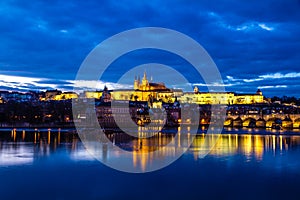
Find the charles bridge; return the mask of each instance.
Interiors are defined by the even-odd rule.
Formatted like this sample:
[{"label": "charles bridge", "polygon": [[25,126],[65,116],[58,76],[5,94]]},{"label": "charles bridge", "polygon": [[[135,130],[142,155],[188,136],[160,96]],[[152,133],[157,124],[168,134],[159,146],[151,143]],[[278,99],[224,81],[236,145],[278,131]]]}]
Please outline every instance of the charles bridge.
[{"label": "charles bridge", "polygon": [[282,113],[266,114],[262,114],[256,113],[254,114],[228,114],[226,119],[224,123],[224,126],[245,127],[272,128],[300,128],[300,114],[286,114]]}]

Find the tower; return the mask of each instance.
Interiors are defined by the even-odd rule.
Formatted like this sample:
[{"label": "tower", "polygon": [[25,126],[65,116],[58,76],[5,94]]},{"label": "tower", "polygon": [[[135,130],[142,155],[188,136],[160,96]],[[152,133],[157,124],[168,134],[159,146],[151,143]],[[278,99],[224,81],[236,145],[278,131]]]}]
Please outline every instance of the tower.
[{"label": "tower", "polygon": [[194,87],[194,92],[195,94],[199,93],[199,90],[197,86]]},{"label": "tower", "polygon": [[145,70],[144,75],[142,81],[142,86],[144,87],[148,86],[149,83],[147,79],[146,71]]},{"label": "tower", "polygon": [[111,100],[111,96],[110,92],[109,92],[107,87],[106,86],[105,84],[102,94],[101,99],[102,102],[110,102]]},{"label": "tower", "polygon": [[139,76],[138,79],[135,75],[134,84],[134,90],[140,89],[139,88],[140,84],[140,80]]},{"label": "tower", "polygon": [[256,93],[256,94],[261,95],[262,95],[262,92],[259,88]]}]

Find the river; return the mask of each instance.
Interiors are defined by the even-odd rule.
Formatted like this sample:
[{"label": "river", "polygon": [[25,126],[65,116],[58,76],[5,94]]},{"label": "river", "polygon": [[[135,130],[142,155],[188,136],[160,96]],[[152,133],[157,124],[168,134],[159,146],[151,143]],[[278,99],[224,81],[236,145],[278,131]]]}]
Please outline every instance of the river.
[{"label": "river", "polygon": [[[222,135],[217,138],[216,143],[208,154],[204,158],[201,152],[201,144],[205,138],[205,134],[196,135],[192,145],[181,157],[167,167],[153,172],[132,174],[118,171],[103,164],[89,154],[78,136],[74,130],[43,129],[39,130],[1,129],[0,134],[0,199],[7,199],[153,199],[299,199],[298,194],[300,182],[300,134],[299,130],[289,131],[250,129],[224,129]],[[153,150],[153,143],[142,142],[137,139],[132,140],[117,134],[111,134],[110,136],[116,144],[131,149],[141,151]],[[151,162],[151,157],[136,157],[132,156],[133,167],[145,170]],[[112,153],[109,149],[101,150],[102,155],[108,160],[113,159],[118,159],[120,155]],[[159,134],[155,140],[168,141],[170,134]],[[166,150],[162,156],[170,156],[172,151]]]}]

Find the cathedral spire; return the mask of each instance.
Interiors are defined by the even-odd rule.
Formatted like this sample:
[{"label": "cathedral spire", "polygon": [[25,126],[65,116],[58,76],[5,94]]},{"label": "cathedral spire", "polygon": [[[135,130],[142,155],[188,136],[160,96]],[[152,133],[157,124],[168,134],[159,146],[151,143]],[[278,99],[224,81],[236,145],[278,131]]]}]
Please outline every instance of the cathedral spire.
[{"label": "cathedral spire", "polygon": [[137,90],[138,89],[140,84],[140,79],[138,75],[138,79],[136,75],[135,74],[134,83],[134,89]]},{"label": "cathedral spire", "polygon": [[142,81],[142,85],[146,87],[149,83],[147,79],[146,71],[145,69],[144,74]]},{"label": "cathedral spire", "polygon": [[143,80],[147,80],[146,69],[144,72]]}]

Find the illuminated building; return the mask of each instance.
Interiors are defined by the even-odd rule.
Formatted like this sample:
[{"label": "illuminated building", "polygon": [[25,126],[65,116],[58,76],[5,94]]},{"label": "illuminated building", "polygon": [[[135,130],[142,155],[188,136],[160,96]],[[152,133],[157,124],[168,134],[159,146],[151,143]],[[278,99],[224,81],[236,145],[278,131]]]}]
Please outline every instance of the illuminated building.
[{"label": "illuminated building", "polygon": [[[232,92],[201,92],[196,85],[193,92],[184,92],[180,89],[171,89],[166,87],[164,83],[157,83],[148,80],[146,72],[145,71],[142,80],[141,80],[139,76],[134,78],[133,89],[124,89],[110,90],[105,86],[104,90],[107,92],[104,94],[103,91],[85,91],[83,97],[86,98],[92,98],[99,99],[105,97],[102,95],[109,95],[109,98],[114,100],[135,101],[145,101],[149,102],[151,107],[161,108],[161,102],[168,103],[174,103],[176,97],[181,103],[195,103],[200,105],[209,104],[222,104],[226,105],[239,104],[247,104],[264,103],[264,98],[262,92],[258,89],[256,93],[244,94],[239,94]],[[45,97],[40,100],[60,100],[67,99],[78,98],[77,93],[67,92],[62,93],[60,90],[47,90],[45,93]]]},{"label": "illuminated building", "polygon": [[151,81],[148,81],[147,76],[145,71],[142,81],[140,81],[140,78],[135,77],[134,82],[134,88],[132,89],[128,89],[112,90],[110,91],[112,99],[116,100],[120,100],[143,101],[148,101],[152,103],[155,102],[174,102],[175,98],[175,96],[183,94],[182,90],[172,90],[166,87],[164,83],[155,83]]},{"label": "illuminated building", "polygon": [[151,81],[149,82],[147,78],[146,72],[144,72],[144,74],[143,78],[141,82],[139,77],[136,79],[135,77],[134,84],[133,100],[146,101],[150,101],[154,102],[156,101],[173,102],[172,98],[174,97],[174,94],[172,90],[166,87],[164,83],[154,83]]},{"label": "illuminated building", "polygon": [[260,89],[259,88],[255,94],[235,94],[234,99],[234,104],[248,104],[259,103],[263,103],[264,101],[264,99],[262,93]]},{"label": "illuminated building", "polygon": [[194,92],[187,92],[185,93],[179,98],[181,102],[191,103],[204,104],[228,104],[226,105],[235,104],[244,104],[263,103],[264,99],[261,91],[257,89],[257,92],[253,94],[237,94],[233,92],[200,92],[197,87],[194,88]]},{"label": "illuminated building", "polygon": [[50,100],[55,100],[55,96],[58,95],[59,95],[63,92],[62,91],[55,89],[57,90],[47,90],[45,93],[45,97],[40,99],[43,100],[47,100],[45,101]]},{"label": "illuminated building", "polygon": [[100,98],[102,95],[102,91],[84,91],[84,97],[87,98],[91,98],[100,99]]},{"label": "illuminated building", "polygon": [[63,92],[63,93],[55,95],[54,98],[54,100],[62,100],[73,99],[78,98],[78,95],[74,92]]},{"label": "illuminated building", "polygon": [[[161,103],[156,103],[159,102],[174,103],[176,96],[181,103],[211,104],[223,104],[227,105],[236,104],[245,104],[264,103],[264,98],[262,92],[258,89],[256,93],[250,94],[237,94],[233,92],[200,92],[197,86],[194,88],[194,92],[184,92],[180,89],[170,89],[166,87],[164,83],[155,83],[151,81],[149,82],[147,78],[146,72],[145,72],[141,81],[139,76],[134,78],[134,85],[133,89],[110,90],[111,99],[118,100],[145,101],[151,102],[151,106],[159,108],[161,107]],[[89,91],[85,93],[85,98],[99,98],[103,95],[101,91],[97,91],[93,92]]]},{"label": "illuminated building", "polygon": [[108,94],[107,98],[101,98],[101,100],[96,102],[96,114],[101,127],[106,130],[113,129],[117,129],[121,124],[121,127],[134,127],[133,121],[139,125],[143,125],[146,123],[150,122],[149,113],[148,103],[143,101],[125,101],[119,100],[112,102]]},{"label": "illuminated building", "polygon": [[195,89],[195,92],[190,92],[184,93],[184,95],[180,97],[180,100],[183,102],[191,103],[204,104],[233,104],[234,100],[234,93],[232,92],[226,92],[222,93],[216,92],[212,93],[206,92],[199,92],[198,89]]}]

